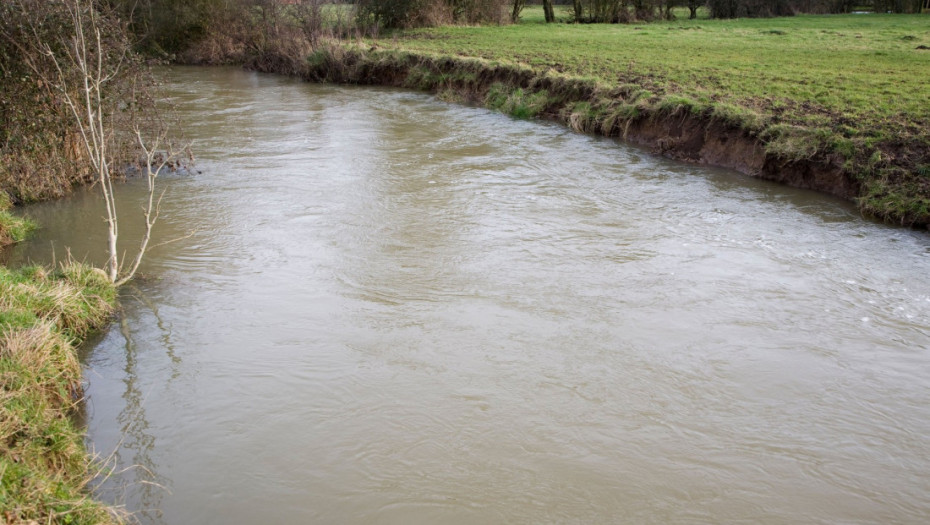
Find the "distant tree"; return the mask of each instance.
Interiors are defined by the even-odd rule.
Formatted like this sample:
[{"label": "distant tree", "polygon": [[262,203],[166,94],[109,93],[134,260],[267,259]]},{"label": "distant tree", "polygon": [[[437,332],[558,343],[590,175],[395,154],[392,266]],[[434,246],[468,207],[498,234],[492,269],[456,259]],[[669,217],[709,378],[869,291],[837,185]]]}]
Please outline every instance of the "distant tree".
[{"label": "distant tree", "polygon": [[206,35],[211,25],[220,20],[227,11],[238,4],[238,0],[104,0],[101,4],[106,4],[120,14],[122,18],[128,22],[130,31],[136,36],[138,46],[148,53],[174,55],[181,52]]},{"label": "distant tree", "polygon": [[687,0],[687,6],[689,10],[689,19],[693,20],[697,18],[697,12],[698,8],[705,4],[707,0]]},{"label": "distant tree", "polygon": [[710,10],[711,17],[718,18],[757,17],[780,16],[791,16],[796,12],[788,0],[708,0],[708,6]]},{"label": "distant tree", "polygon": [[545,20],[546,23],[552,23],[556,21],[555,14],[554,16],[553,1],[551,0],[543,0],[543,5]]},{"label": "distant tree", "polygon": [[[500,24],[514,19],[514,12],[519,19],[519,12],[523,7],[515,0],[355,0],[359,25],[365,27],[373,24],[381,28],[404,28],[433,26],[452,23],[479,24]],[[511,11],[508,18],[505,10]]]},{"label": "distant tree", "polygon": [[905,13],[919,13],[924,6],[922,0],[874,0],[873,9],[878,12]]},{"label": "distant tree", "polygon": [[633,13],[633,20],[642,20],[647,21],[655,19],[655,12],[657,8],[661,4],[661,0],[630,0]]},{"label": "distant tree", "polygon": [[656,0],[656,8],[658,12],[661,19],[669,21],[676,19],[673,9],[679,4],[679,0]]},{"label": "distant tree", "polygon": [[739,8],[739,4],[738,0],[708,0],[708,5],[711,17],[716,18],[735,18],[738,16]]},{"label": "distant tree", "polygon": [[818,2],[813,2],[813,6],[809,0],[806,12],[813,13],[821,12],[826,13],[849,13],[853,11],[855,7],[859,4],[858,0],[822,0]]},{"label": "distant tree", "polygon": [[519,21],[520,15],[525,5],[525,0],[513,0],[513,6],[511,14],[511,22],[516,23]]},{"label": "distant tree", "polygon": [[671,16],[671,9],[675,4],[675,0],[574,0],[573,4],[575,21],[580,22],[611,23],[623,23],[635,21],[647,21],[655,19],[657,11],[660,15],[666,14]]},{"label": "distant tree", "polygon": [[[788,16],[797,13],[848,13],[859,7],[869,8],[880,13],[919,13],[927,0],[706,0],[711,16],[717,18]],[[689,0],[689,8],[695,15],[698,2]]]}]

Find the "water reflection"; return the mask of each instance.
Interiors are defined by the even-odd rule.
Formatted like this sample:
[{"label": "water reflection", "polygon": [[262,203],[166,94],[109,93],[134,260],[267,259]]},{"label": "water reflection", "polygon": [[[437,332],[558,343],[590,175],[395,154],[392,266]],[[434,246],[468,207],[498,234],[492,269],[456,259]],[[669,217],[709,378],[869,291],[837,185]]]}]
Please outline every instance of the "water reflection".
[{"label": "water reflection", "polygon": [[157,474],[158,468],[151,455],[157,441],[149,431],[149,424],[145,414],[145,396],[138,386],[136,350],[128,320],[124,317],[119,319],[119,332],[124,339],[125,361],[123,382],[125,387],[122,397],[125,406],[117,418],[124,439],[116,453],[117,464],[130,465],[134,472],[133,478],[124,480],[134,486],[133,497],[139,499],[131,504],[141,519],[156,519],[161,517],[159,510],[165,490],[164,485],[168,482]]},{"label": "water reflection", "polygon": [[[130,298],[141,303],[148,312],[154,317],[156,326],[162,335],[160,339],[161,346],[173,363],[171,380],[177,379],[180,373],[181,358],[176,354],[170,324],[163,319],[159,312],[158,304],[142,289],[137,286],[138,281],[144,281],[145,277],[141,277],[134,282],[128,283],[121,292],[124,301]],[[126,323],[125,318],[121,318],[121,330],[127,342],[127,353],[131,344],[130,328]]]},{"label": "water reflection", "polygon": [[[162,506],[164,498],[170,495],[171,480],[160,473],[160,467],[155,453],[158,442],[155,429],[151,427],[146,411],[153,390],[148,382],[140,376],[140,349],[133,332],[133,327],[141,325],[154,326],[161,335],[155,347],[164,351],[170,362],[168,383],[180,377],[182,360],[175,352],[170,327],[159,315],[157,304],[151,300],[151,291],[139,287],[139,282],[145,283],[144,277],[122,289],[120,296],[121,312],[114,325],[100,341],[89,341],[95,347],[109,348],[107,355],[91,354],[85,357],[90,363],[92,421],[99,422],[102,416],[110,417],[111,409],[120,408],[113,417],[118,429],[116,442],[101,439],[94,442],[95,449],[106,457],[104,464],[112,473],[102,477],[94,491],[107,501],[115,501],[129,509],[134,518],[143,522],[158,523],[162,520]],[[96,377],[92,363],[113,365],[121,362],[120,373],[107,377]],[[101,392],[108,396],[117,394],[123,401],[115,406],[100,406]],[[147,341],[141,345],[144,349],[152,345]],[[150,338],[152,333],[143,333],[143,337]]]}]

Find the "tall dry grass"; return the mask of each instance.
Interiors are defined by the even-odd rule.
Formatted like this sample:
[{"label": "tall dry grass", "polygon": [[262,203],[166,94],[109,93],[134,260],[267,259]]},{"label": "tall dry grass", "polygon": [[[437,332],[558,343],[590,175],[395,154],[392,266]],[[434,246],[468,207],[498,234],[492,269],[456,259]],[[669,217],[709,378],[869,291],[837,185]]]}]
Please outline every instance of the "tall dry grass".
[{"label": "tall dry grass", "polygon": [[71,419],[82,397],[80,365],[75,346],[91,331],[107,323],[115,297],[115,290],[101,271],[79,264],[66,264],[55,272],[36,266],[14,271],[0,267],[0,523],[11,524],[57,523],[80,524],[116,523],[121,521],[119,513],[91,499],[86,488],[94,476],[83,443],[83,435]]}]

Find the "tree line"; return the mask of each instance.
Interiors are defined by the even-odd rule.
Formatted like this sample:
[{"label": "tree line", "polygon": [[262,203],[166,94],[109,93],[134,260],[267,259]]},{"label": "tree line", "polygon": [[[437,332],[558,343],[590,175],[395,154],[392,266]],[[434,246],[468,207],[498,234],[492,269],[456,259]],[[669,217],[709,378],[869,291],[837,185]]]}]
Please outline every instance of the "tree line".
[{"label": "tree line", "polygon": [[[730,18],[792,16],[798,14],[837,14],[848,13],[858,10],[868,10],[883,13],[919,13],[927,0],[572,0],[569,21],[585,23],[624,23],[662,19],[669,20],[675,17],[674,8],[687,8],[691,19],[696,18],[699,8],[706,7],[711,18]],[[556,21],[553,6],[554,0],[542,0],[547,23]],[[525,0],[514,0],[514,8],[512,12],[512,21],[516,21]]]},{"label": "tree line", "polygon": [[707,4],[712,17],[721,18],[782,16],[789,16],[802,13],[815,14],[835,14],[850,13],[857,10],[866,10],[881,13],[919,13],[925,0],[708,0]]},{"label": "tree line", "polygon": [[[228,37],[224,45],[230,48],[239,45],[241,52],[253,51],[268,43],[267,35],[295,32],[314,38],[328,30],[343,34],[361,30],[421,27],[448,24],[504,24],[518,21],[527,0],[339,0],[335,2],[331,0],[94,0],[99,6],[120,16],[140,47],[150,54],[175,57],[206,37],[220,33]],[[861,9],[879,12],[919,13],[928,0],[529,0],[542,4],[547,22],[618,23],[649,21],[674,18],[676,8],[687,8],[689,18],[696,18],[699,9],[705,8],[712,18],[726,18],[788,16],[803,13],[819,14],[846,13]]]},{"label": "tree line", "polygon": [[[542,4],[546,23],[557,22],[555,5],[568,7],[564,21],[580,23],[624,23],[675,19],[675,8],[687,8],[691,19],[696,18],[700,8],[707,8],[710,18],[746,18],[789,16],[800,14],[840,14],[863,10],[885,13],[920,13],[929,0],[536,0]],[[360,22],[373,21],[382,27],[395,28],[439,25],[445,23],[464,23],[469,24],[517,22],[527,0],[354,0],[359,7]],[[503,20],[501,9],[509,6],[509,20]]]}]

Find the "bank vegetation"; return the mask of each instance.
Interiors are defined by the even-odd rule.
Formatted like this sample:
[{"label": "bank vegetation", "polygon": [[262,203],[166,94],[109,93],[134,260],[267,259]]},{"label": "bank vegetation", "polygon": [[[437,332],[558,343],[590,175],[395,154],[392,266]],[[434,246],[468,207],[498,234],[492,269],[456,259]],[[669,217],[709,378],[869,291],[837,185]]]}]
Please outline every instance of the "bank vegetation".
[{"label": "bank vegetation", "polygon": [[[112,507],[97,503],[89,497],[87,487],[103,467],[87,457],[82,431],[73,418],[81,409],[81,370],[76,347],[90,332],[102,328],[108,321],[115,301],[115,288],[103,271],[81,264],[69,262],[54,270],[32,265],[14,271],[0,265],[0,524],[64,523],[93,525],[123,522],[123,514]],[[9,201],[0,201],[0,244],[19,242],[36,225],[8,212]]]},{"label": "bank vegetation", "polygon": [[[918,14],[927,0],[707,0],[583,0],[531,6],[464,0],[361,0],[353,5],[242,0],[223,3],[215,22],[208,16],[198,28],[200,36],[177,49],[173,59],[191,63],[237,63],[260,71],[281,73],[318,81],[402,86],[434,92],[446,98],[496,108],[518,116],[554,119],[581,131],[615,137],[652,148],[659,155],[733,168],[747,174],[825,192],[856,202],[864,214],[896,224],[921,227],[930,223],[930,84],[925,79],[930,67],[930,17]],[[844,14],[859,8],[874,11],[867,15]],[[168,43],[150,42],[166,52]]]},{"label": "bank vegetation", "polygon": [[81,408],[81,370],[76,347],[90,332],[108,323],[115,299],[115,288],[102,271],[76,263],[68,263],[53,271],[35,266],[12,270],[0,266],[0,424],[0,521],[7,524],[59,523],[92,525],[121,522],[122,517],[116,510],[91,500],[87,488],[100,469],[87,457],[82,430],[74,423],[74,416]]}]

